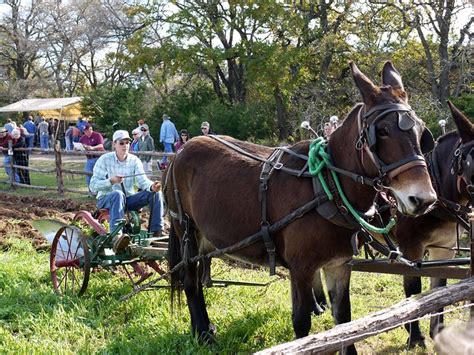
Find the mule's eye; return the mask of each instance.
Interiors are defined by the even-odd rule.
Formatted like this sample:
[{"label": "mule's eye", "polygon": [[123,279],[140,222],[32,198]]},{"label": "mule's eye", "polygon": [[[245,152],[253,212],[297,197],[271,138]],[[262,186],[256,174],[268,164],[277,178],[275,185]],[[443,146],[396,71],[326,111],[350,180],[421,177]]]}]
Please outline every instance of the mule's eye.
[{"label": "mule's eye", "polygon": [[377,129],[377,135],[381,137],[387,137],[389,135],[390,131],[389,127],[382,127]]}]

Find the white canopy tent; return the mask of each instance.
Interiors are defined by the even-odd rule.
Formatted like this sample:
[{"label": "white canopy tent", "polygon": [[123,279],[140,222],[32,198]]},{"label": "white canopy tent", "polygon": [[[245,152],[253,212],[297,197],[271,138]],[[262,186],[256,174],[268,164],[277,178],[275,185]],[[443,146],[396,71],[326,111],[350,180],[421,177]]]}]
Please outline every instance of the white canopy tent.
[{"label": "white canopy tent", "polygon": [[33,111],[56,110],[61,110],[66,107],[79,103],[83,99],[80,97],[71,97],[69,98],[60,98],[38,99],[24,99],[6,106],[0,108],[0,112],[16,112]]},{"label": "white canopy tent", "polygon": [[[15,112],[36,111],[48,118],[57,118],[59,122],[58,128],[55,133],[55,139],[57,139],[60,129],[63,133],[66,129],[66,121],[67,119],[71,120],[76,118],[81,115],[80,104],[82,97],[71,97],[67,98],[59,98],[37,99],[24,99],[6,106],[0,108],[0,112]],[[63,122],[63,126],[61,130],[61,120]]]}]

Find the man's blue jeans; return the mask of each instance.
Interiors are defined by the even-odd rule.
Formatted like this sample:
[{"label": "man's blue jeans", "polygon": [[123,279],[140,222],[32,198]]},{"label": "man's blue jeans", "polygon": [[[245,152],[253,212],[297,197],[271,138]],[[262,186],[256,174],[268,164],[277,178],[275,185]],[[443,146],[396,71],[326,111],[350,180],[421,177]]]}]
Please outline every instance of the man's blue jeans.
[{"label": "man's blue jeans", "polygon": [[40,145],[41,149],[48,149],[49,147],[49,135],[47,134],[40,134]]},{"label": "man's blue jeans", "polygon": [[[167,153],[173,153],[173,143],[169,143],[163,142],[164,148],[164,152]],[[165,155],[161,161],[162,164],[167,163],[167,156]]]},{"label": "man's blue jeans", "polygon": [[34,134],[30,135],[25,138],[27,147],[29,148],[33,148],[34,140]]},{"label": "man's blue jeans", "polygon": [[[93,172],[93,169],[98,159],[98,157],[96,158],[87,159],[86,164],[84,170],[86,172]],[[86,182],[87,186],[89,186],[91,178],[92,177],[87,175],[86,178]]]},{"label": "man's blue jeans", "polygon": [[[9,178],[10,179],[11,179],[11,175],[13,172],[11,166],[11,162],[13,158],[13,156],[8,155],[4,155],[4,167],[5,171]],[[15,182],[19,182],[19,175],[15,172],[14,180]]]},{"label": "man's blue jeans", "polygon": [[126,197],[122,191],[116,190],[109,193],[97,201],[97,207],[100,208],[108,209],[110,218],[109,223],[109,232],[113,230],[116,224],[118,219],[123,219],[125,215],[125,210],[132,210],[136,211],[147,205],[149,206],[151,216],[149,228],[151,232],[157,232],[163,230],[164,222],[162,214],[163,208],[161,192],[154,193],[149,191],[141,191],[133,195]]}]

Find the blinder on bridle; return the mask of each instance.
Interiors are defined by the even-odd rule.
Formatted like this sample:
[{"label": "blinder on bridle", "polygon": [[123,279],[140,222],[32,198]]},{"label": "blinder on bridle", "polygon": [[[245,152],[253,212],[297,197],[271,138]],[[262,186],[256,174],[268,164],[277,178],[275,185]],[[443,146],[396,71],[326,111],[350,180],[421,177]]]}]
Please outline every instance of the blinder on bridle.
[{"label": "blinder on bridle", "polygon": [[464,179],[467,186],[474,185],[474,180],[473,182],[474,174],[474,141],[465,144],[461,143],[459,147],[455,151],[451,170],[453,174],[461,176]]},{"label": "blinder on bridle", "polygon": [[[398,116],[398,127],[403,131],[407,131],[413,128],[420,121],[416,116],[410,106],[404,104],[392,103],[391,104],[379,105],[375,106],[363,115],[363,128],[360,132],[358,144],[358,149],[362,149],[365,141],[369,155],[377,167],[382,178],[386,177],[390,180],[402,172],[407,170],[415,166],[426,166],[424,156],[416,154],[391,164],[385,164],[378,156],[376,149],[377,140],[376,123],[381,119],[390,113],[396,112]],[[429,129],[424,128],[420,141],[421,152],[424,154],[432,150],[435,144],[433,137]],[[378,114],[372,119],[369,118],[375,114]]]}]

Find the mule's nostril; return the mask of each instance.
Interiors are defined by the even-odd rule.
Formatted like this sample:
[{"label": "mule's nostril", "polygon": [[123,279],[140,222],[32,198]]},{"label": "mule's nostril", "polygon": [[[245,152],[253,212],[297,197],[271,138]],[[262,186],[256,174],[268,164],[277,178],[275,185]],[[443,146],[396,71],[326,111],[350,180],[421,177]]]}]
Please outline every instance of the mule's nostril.
[{"label": "mule's nostril", "polygon": [[418,208],[423,205],[423,200],[415,196],[409,196],[409,198],[408,198],[410,202],[411,203],[417,208]]}]

